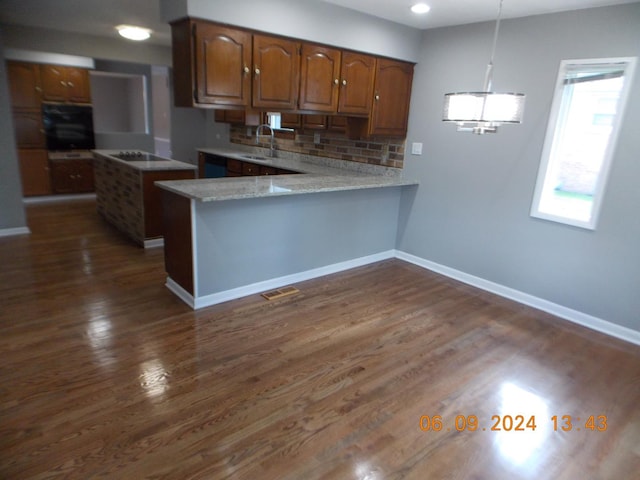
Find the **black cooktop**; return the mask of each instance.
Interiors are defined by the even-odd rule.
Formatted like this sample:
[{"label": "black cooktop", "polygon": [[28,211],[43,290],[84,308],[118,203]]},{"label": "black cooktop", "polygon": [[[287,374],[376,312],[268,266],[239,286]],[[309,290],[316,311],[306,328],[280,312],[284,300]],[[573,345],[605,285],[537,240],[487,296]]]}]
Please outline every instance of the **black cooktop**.
[{"label": "black cooktop", "polygon": [[111,156],[126,161],[167,161],[166,158],[156,156],[156,155],[145,152],[135,151],[122,151]]}]

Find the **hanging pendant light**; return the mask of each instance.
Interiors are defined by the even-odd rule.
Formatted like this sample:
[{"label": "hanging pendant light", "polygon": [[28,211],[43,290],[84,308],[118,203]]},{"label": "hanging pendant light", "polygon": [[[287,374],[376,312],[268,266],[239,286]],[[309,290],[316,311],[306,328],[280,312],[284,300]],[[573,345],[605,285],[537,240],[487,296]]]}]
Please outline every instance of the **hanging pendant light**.
[{"label": "hanging pendant light", "polygon": [[443,114],[443,121],[456,123],[459,131],[471,132],[477,134],[496,133],[499,126],[504,123],[509,124],[521,124],[524,105],[525,95],[521,93],[499,93],[491,91],[492,83],[493,63],[497,41],[502,9],[502,0],[500,0],[498,15],[494,35],[491,56],[486,72],[483,92],[461,92],[445,94],[445,98]]}]

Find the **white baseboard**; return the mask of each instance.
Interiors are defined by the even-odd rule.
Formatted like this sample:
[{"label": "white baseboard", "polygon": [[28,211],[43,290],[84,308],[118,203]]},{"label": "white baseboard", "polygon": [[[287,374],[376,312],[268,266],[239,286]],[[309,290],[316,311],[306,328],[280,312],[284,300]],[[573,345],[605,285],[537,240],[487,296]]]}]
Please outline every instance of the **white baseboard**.
[{"label": "white baseboard", "polygon": [[96,199],[96,193],[85,193],[83,194],[61,194],[41,196],[27,197],[23,197],[23,203],[26,204],[51,203],[74,200]]},{"label": "white baseboard", "polygon": [[31,233],[30,229],[27,227],[15,227],[17,228],[12,228],[0,229],[0,237],[12,236],[21,235],[27,235]]},{"label": "white baseboard", "polygon": [[243,297],[279,288],[285,286],[366,265],[391,258],[397,258],[480,289],[538,309],[585,327],[640,346],[640,332],[563,306],[476,276],[397,250],[390,250],[384,252],[272,279],[196,298],[171,279],[167,278],[166,286],[183,301],[193,309],[199,309]]},{"label": "white baseboard", "polygon": [[160,238],[156,238],[147,240],[144,240],[144,247],[145,249],[150,248],[163,247],[164,245],[164,239],[165,238],[161,237]]},{"label": "white baseboard", "polygon": [[166,280],[165,286],[186,304],[195,309],[194,304],[194,297],[168,276]]},{"label": "white baseboard", "polygon": [[198,309],[243,297],[271,290],[296,283],[351,269],[395,257],[395,250],[391,250],[326,266],[267,280],[236,288],[195,298],[168,277],[166,286],[192,308]]},{"label": "white baseboard", "polygon": [[640,346],[640,332],[563,306],[543,299],[466,273],[413,255],[400,251],[395,251],[395,257],[478,288],[538,309],[580,325],[623,340]]}]

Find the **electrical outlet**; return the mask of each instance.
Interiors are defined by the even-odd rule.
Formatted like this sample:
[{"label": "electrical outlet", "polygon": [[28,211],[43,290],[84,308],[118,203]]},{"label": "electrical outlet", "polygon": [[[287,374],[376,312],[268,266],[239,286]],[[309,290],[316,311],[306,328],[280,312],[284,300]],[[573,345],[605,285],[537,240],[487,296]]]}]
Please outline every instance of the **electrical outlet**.
[{"label": "electrical outlet", "polygon": [[423,144],[421,143],[412,143],[412,147],[411,152],[413,155],[422,155],[422,150]]},{"label": "electrical outlet", "polygon": [[314,144],[320,144],[321,140],[321,138],[320,133],[316,132],[315,134],[314,132]]},{"label": "electrical outlet", "polygon": [[251,137],[252,135],[252,129],[251,127],[247,127],[246,134],[247,137]]}]

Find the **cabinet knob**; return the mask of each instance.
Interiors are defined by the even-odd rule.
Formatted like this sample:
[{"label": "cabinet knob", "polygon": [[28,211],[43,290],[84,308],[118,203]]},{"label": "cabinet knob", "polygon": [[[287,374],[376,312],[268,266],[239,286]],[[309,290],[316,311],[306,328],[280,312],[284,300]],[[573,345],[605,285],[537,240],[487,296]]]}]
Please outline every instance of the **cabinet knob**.
[{"label": "cabinet knob", "polygon": [[380,96],[379,95],[375,95],[375,97],[374,97],[377,102],[380,98]]},{"label": "cabinet knob", "polygon": [[260,75],[260,69],[256,67],[255,69],[255,73],[256,75]]},{"label": "cabinet knob", "polygon": [[243,70],[245,74],[247,74],[251,71],[250,70],[248,66],[244,66],[244,69]]},{"label": "cabinet knob", "polygon": [[41,91],[42,93],[42,88],[38,86],[36,86],[35,89],[35,91],[40,93]]},{"label": "cabinet knob", "polygon": [[344,78],[342,81],[342,85],[345,86],[347,85],[347,82]]},{"label": "cabinet knob", "polygon": [[335,78],[337,79],[334,79],[334,84],[337,85],[339,84],[339,79]]},{"label": "cabinet knob", "polygon": [[74,87],[74,84],[71,82],[67,82],[67,85],[70,87]]},{"label": "cabinet knob", "polygon": [[65,82],[61,80],[60,82],[61,84],[62,85],[66,87],[67,86]]}]

